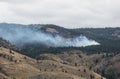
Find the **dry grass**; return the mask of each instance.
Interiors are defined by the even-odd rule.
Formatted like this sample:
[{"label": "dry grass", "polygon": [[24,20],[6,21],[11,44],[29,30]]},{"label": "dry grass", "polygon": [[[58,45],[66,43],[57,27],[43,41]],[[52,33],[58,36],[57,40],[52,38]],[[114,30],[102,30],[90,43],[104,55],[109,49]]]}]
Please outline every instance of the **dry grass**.
[{"label": "dry grass", "polygon": [[8,49],[1,47],[0,50],[0,68],[5,72],[1,74],[4,76],[9,78],[7,79],[15,79],[13,78],[20,79],[90,79],[90,75],[94,75],[95,77],[95,79],[99,79],[101,76],[94,72],[90,70],[85,66],[74,66],[67,63],[63,63],[67,61],[63,61],[59,56],[51,54],[45,54],[41,55],[44,56],[48,59],[43,60],[35,61],[37,60],[28,57],[24,55],[19,54],[18,52],[12,51],[11,51]]}]

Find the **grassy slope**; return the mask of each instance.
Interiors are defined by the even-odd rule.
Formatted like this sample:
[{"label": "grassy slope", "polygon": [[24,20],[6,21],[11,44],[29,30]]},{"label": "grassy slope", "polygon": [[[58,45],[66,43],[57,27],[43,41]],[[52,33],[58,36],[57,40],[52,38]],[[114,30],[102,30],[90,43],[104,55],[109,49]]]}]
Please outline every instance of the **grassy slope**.
[{"label": "grassy slope", "polygon": [[[95,79],[97,79],[101,78],[101,76],[90,70],[86,67],[82,66],[76,67],[77,66],[72,66],[63,62],[62,59],[61,59],[57,56],[48,54],[48,57],[51,59],[38,60],[38,61],[34,59],[28,57],[24,55],[22,55],[14,51],[1,47],[0,48],[0,67],[1,71],[0,73],[0,77],[6,77],[8,79],[90,79],[90,75],[94,75]],[[46,55],[42,55],[47,57],[47,53]]]},{"label": "grassy slope", "polygon": [[120,62],[120,54],[108,53],[110,54],[106,53],[92,54],[88,55],[84,53],[78,53],[78,51],[70,51],[72,52],[67,52],[63,54],[58,54],[59,57],[65,61],[69,62],[71,65],[75,65],[76,62],[78,66],[86,66],[90,68],[94,71],[100,74],[101,74],[109,79],[119,79],[120,75],[119,77],[120,69],[119,70]]}]

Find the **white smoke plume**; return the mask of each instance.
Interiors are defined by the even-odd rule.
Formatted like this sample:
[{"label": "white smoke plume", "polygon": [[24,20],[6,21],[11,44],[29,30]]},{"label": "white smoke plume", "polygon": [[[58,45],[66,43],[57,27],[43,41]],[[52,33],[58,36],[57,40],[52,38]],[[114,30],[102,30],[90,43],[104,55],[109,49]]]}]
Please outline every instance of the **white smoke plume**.
[{"label": "white smoke plume", "polygon": [[70,46],[74,47],[78,47],[94,45],[99,45],[99,43],[93,40],[91,40],[84,36],[80,35],[79,37],[73,38],[65,38],[61,36],[58,35],[54,36],[50,34],[45,33],[39,30],[39,31],[36,29],[32,29],[27,26],[24,26],[20,25],[22,26],[10,25],[6,26],[2,25],[4,26],[0,26],[0,37],[2,37],[2,38],[7,40],[18,47],[23,45],[27,43],[39,43],[50,46],[59,47],[70,47]]}]

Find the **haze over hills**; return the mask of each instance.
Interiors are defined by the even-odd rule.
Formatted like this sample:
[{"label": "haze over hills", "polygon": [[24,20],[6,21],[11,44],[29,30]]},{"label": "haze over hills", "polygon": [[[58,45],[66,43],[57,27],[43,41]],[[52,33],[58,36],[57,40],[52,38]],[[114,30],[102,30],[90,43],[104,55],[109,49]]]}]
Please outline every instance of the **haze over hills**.
[{"label": "haze over hills", "polygon": [[0,79],[120,79],[120,11],[119,6],[120,8],[120,0],[0,0]]},{"label": "haze over hills", "polygon": [[[120,28],[89,28],[71,29],[67,29],[56,25],[46,24],[48,25],[38,24],[25,25],[17,24],[13,24],[1,23],[0,26],[0,57],[0,78],[13,79],[25,79],[78,79],[106,79],[104,78],[111,79],[118,79],[120,78],[119,73],[120,75],[119,65],[120,67]],[[12,69],[15,68],[17,69]]]},{"label": "haze over hills", "polygon": [[[70,37],[69,38],[62,36],[66,33],[61,34],[60,35],[58,30],[57,32],[57,30],[53,28],[49,28],[45,29],[46,31],[47,32],[44,31],[40,29],[44,26],[40,25],[38,27],[34,27],[37,25],[28,25],[12,24],[1,24],[0,27],[0,36],[5,39],[9,41],[15,45],[16,45],[16,46],[21,44],[22,45],[26,44],[27,43],[39,43],[45,45],[56,47],[67,47],[71,46],[76,47],[86,46],[93,45],[98,45],[100,44],[95,41],[87,38],[86,36],[80,35],[72,37],[69,35]],[[53,33],[53,34],[46,33],[48,32]],[[66,36],[68,36],[67,34]]]},{"label": "haze over hills", "polygon": [[[42,57],[46,57],[46,58],[39,60],[33,59],[27,56],[20,54],[20,52],[16,52],[12,50],[9,48],[5,48],[5,47],[1,45],[0,50],[0,79],[92,79],[90,78],[98,79],[100,78],[105,79],[105,78],[91,70],[86,66],[77,66],[66,64],[64,63],[67,61],[62,60],[59,56],[51,54],[42,55],[41,53],[41,59]],[[4,42],[7,43],[9,42]]]}]

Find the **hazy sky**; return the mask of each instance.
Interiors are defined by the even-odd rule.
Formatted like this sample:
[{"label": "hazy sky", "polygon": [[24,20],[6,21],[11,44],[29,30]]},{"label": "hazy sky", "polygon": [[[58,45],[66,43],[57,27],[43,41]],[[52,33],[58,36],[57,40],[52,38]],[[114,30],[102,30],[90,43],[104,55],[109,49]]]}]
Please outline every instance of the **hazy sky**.
[{"label": "hazy sky", "polygon": [[34,23],[41,24],[54,24],[63,26],[68,28],[81,27],[99,27],[103,26],[116,27],[120,26],[120,0],[0,0],[0,22],[18,23],[27,24],[36,24]]}]

